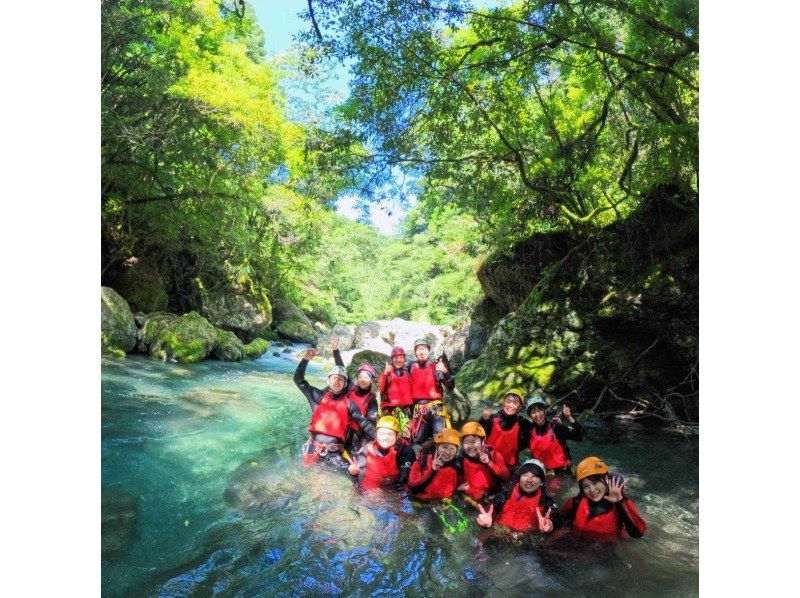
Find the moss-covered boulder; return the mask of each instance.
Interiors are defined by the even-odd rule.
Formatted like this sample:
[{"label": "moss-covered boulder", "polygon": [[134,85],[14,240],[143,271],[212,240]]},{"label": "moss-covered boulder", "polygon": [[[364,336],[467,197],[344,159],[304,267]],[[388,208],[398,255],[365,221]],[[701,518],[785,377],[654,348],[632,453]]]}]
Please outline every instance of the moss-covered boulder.
[{"label": "moss-covered boulder", "polygon": [[214,358],[223,361],[239,361],[245,356],[244,345],[234,333],[226,330],[218,330],[216,345],[211,353]]},{"label": "moss-covered boulder", "polygon": [[567,396],[575,408],[591,408],[600,400],[598,411],[630,410],[634,404],[668,420],[697,421],[698,305],[697,213],[680,205],[663,189],[656,189],[636,213],[601,230],[537,234],[519,243],[510,254],[493,256],[485,262],[479,275],[486,297],[484,315],[490,323],[501,309],[511,310],[495,322],[482,353],[462,366],[456,376],[457,387],[474,402],[500,400],[507,387],[543,388],[556,398]]},{"label": "moss-covered boulder", "polygon": [[[164,360],[173,360],[183,363],[193,363],[206,358],[216,347],[218,340],[218,330],[204,318],[196,312],[191,312],[172,319],[158,317],[148,320],[143,331],[143,339],[147,344],[151,356]],[[154,337],[153,342],[147,342]]]},{"label": "moss-covered boulder", "polygon": [[256,359],[260,357],[265,353],[266,353],[270,346],[270,342],[261,338],[257,338],[243,346],[244,356],[252,359]]},{"label": "moss-covered boulder", "polygon": [[111,288],[107,287],[101,287],[101,344],[103,351],[107,353],[132,351],[137,344],[137,330],[133,314],[124,298]]},{"label": "moss-covered boulder", "polygon": [[267,296],[263,295],[256,298],[244,294],[238,293],[231,289],[212,292],[203,292],[201,296],[201,313],[216,327],[233,332],[241,339],[246,342],[262,336],[267,332],[272,321],[272,307]]},{"label": "moss-covered boulder", "polygon": [[291,341],[312,344],[316,344],[318,338],[320,333],[306,315],[290,301],[286,297],[278,296],[273,303],[273,319],[275,323],[275,328],[278,334],[283,338]]}]

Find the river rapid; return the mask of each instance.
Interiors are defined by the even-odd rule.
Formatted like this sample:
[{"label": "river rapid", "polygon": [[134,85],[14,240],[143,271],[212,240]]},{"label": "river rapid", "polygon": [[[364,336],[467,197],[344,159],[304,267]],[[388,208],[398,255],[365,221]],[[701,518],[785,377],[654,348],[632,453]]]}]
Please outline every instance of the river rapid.
[{"label": "river rapid", "polygon": [[[477,527],[474,510],[456,500],[452,506],[420,507],[394,492],[363,495],[344,474],[299,467],[299,451],[307,436],[310,407],[292,381],[297,348],[273,348],[259,360],[237,363],[209,361],[191,365],[167,364],[141,356],[102,360],[102,591],[106,596],[319,596],[436,596],[452,590],[460,596],[572,595],[698,595],[698,441],[622,419],[589,426],[584,443],[570,443],[574,462],[592,453],[600,456],[627,480],[628,491],[649,526],[644,537],[610,543],[579,537],[565,529],[547,536],[503,536]],[[323,369],[313,362],[306,373],[313,386],[325,386]],[[573,482],[554,491],[559,505],[576,490]]]}]

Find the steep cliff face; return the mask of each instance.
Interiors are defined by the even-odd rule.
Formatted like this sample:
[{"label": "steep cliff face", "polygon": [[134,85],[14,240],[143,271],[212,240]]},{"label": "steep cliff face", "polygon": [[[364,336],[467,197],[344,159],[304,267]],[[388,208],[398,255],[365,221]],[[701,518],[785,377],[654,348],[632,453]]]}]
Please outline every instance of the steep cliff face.
[{"label": "steep cliff face", "polygon": [[473,400],[498,399],[503,391],[512,386],[543,389],[584,409],[609,410],[644,410],[666,419],[697,420],[698,328],[698,224],[696,210],[679,208],[679,199],[670,188],[656,189],[636,214],[603,229],[536,235],[517,245],[510,255],[495,255],[486,260],[477,274],[487,299],[477,310],[491,329],[480,356],[465,363],[457,375],[457,386]]}]

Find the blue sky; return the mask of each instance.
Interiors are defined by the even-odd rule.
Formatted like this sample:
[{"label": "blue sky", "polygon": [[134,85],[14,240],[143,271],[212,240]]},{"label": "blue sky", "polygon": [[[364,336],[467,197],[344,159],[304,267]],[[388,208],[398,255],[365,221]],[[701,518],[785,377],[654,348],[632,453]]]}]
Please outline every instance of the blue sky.
[{"label": "blue sky", "polygon": [[[269,58],[288,50],[293,42],[292,38],[295,33],[307,29],[311,26],[297,15],[308,7],[306,0],[254,0],[249,2],[255,9],[258,21],[266,36],[265,47]],[[397,226],[406,212],[398,200],[388,200],[372,204],[369,211],[372,224],[385,235],[397,233]],[[339,213],[354,220],[359,219],[360,213],[356,207],[357,196],[345,195],[338,200],[337,209]],[[340,66],[332,79],[332,88],[346,95],[350,77],[346,68]],[[417,197],[411,196],[406,198],[412,206],[415,202]]]}]

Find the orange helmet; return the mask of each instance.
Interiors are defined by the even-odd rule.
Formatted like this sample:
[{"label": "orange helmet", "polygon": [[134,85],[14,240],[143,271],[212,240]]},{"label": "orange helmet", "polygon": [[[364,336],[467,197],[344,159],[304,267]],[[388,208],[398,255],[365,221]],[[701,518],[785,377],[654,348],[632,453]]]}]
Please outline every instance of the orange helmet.
[{"label": "orange helmet", "polygon": [[444,428],[434,436],[434,443],[437,444],[448,443],[456,445],[460,445],[460,437],[459,432],[451,428]]},{"label": "orange helmet", "polygon": [[475,435],[481,438],[485,438],[486,434],[484,428],[478,422],[474,421],[468,421],[462,426],[461,431],[461,437],[469,435]]},{"label": "orange helmet", "polygon": [[609,469],[607,465],[599,458],[595,456],[589,456],[581,461],[577,466],[576,471],[576,477],[578,482],[587,477],[595,475],[603,475],[608,473]]}]

